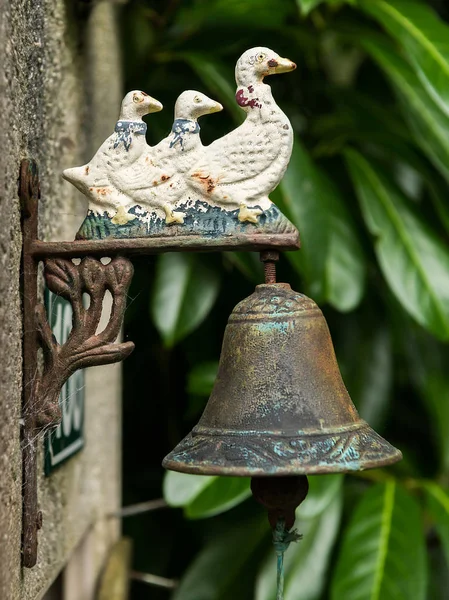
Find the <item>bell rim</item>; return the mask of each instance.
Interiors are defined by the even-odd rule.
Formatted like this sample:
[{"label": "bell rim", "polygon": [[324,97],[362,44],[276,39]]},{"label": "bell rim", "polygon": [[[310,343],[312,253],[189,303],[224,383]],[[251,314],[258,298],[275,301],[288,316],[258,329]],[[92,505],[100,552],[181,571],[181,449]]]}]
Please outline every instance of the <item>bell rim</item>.
[{"label": "bell rim", "polygon": [[193,437],[200,435],[211,437],[232,436],[236,437],[249,436],[270,436],[274,438],[291,438],[304,436],[309,437],[318,436],[329,436],[336,435],[347,432],[356,431],[364,428],[368,428],[373,431],[367,422],[360,418],[355,421],[338,427],[338,428],[333,427],[323,428],[319,430],[309,428],[294,430],[283,429],[281,430],[263,430],[259,429],[242,431],[237,429],[215,428],[206,427],[199,424],[194,427],[190,433]]},{"label": "bell rim", "polygon": [[347,467],[339,469],[334,467],[313,467],[306,469],[291,469],[281,468],[274,472],[267,472],[262,469],[257,469],[249,470],[245,472],[240,469],[233,469],[229,467],[214,467],[209,465],[204,467],[180,463],[170,460],[168,455],[163,461],[162,465],[164,469],[171,471],[187,474],[209,476],[232,477],[281,477],[306,475],[304,476],[339,474],[348,474],[366,471],[390,466],[402,460],[403,457],[401,452],[397,449],[397,453],[382,461],[374,461],[371,463],[366,463],[361,467],[356,469]]},{"label": "bell rim", "polygon": [[[361,421],[356,428],[333,430],[333,435],[329,433],[299,436],[267,435],[261,432],[259,436],[240,434],[241,444],[235,444],[237,432],[233,436],[192,434],[192,432],[181,441],[176,448],[165,457],[162,464],[165,469],[186,473],[201,475],[245,477],[308,475],[355,472],[388,466],[402,460],[402,453],[378,434],[367,424]],[[230,449],[233,456],[229,458]]]}]

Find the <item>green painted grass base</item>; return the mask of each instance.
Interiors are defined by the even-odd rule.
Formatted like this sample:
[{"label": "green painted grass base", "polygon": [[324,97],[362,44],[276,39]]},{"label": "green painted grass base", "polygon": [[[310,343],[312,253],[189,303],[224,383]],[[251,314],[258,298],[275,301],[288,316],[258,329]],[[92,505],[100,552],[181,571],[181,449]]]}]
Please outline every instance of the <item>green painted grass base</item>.
[{"label": "green painted grass base", "polygon": [[123,225],[114,224],[106,212],[101,215],[89,211],[76,236],[76,240],[85,240],[115,238],[120,239],[134,238],[191,236],[204,236],[210,238],[224,238],[237,234],[296,234],[296,228],[280,211],[274,203],[270,208],[259,215],[257,224],[246,222],[242,223],[238,219],[238,210],[228,211],[198,201],[193,205],[177,207],[177,212],[185,212],[184,224],[166,224],[164,219],[160,218],[154,213],[143,213],[139,207],[133,207],[128,213],[135,214],[135,218]]}]

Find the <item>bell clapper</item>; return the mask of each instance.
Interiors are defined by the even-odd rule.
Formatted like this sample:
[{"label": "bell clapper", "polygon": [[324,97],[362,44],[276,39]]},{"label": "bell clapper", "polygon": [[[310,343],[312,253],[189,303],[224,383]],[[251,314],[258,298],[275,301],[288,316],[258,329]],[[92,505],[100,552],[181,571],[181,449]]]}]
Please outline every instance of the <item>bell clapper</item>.
[{"label": "bell clapper", "polygon": [[264,263],[265,279],[265,284],[276,284],[276,263],[279,259],[279,252],[272,250],[265,250],[260,253],[260,261]]},{"label": "bell clapper", "polygon": [[252,477],[251,482],[251,490],[256,501],[265,507],[268,513],[268,519],[273,532],[273,543],[277,557],[277,600],[283,600],[284,578],[284,554],[291,542],[298,542],[302,537],[296,530],[292,530],[295,520],[295,510],[303,502],[307,495],[309,487],[308,480],[304,474],[300,476],[264,477]]}]

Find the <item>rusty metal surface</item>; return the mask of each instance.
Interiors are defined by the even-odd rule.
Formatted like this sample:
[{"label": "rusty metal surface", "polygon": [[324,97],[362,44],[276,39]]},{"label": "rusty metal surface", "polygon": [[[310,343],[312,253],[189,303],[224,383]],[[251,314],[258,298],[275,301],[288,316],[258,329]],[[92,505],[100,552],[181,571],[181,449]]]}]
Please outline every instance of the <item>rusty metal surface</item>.
[{"label": "rusty metal surface", "polygon": [[[33,246],[37,241],[39,186],[38,170],[34,161],[24,160],[21,164],[18,190],[22,209],[23,253],[22,257],[23,341],[23,415],[22,444],[23,470],[23,528],[22,543],[23,565],[30,568],[37,564],[37,531],[42,527],[42,513],[38,510],[36,448],[39,432],[42,428],[57,425],[61,416],[59,397],[62,386],[74,371],[85,367],[113,363],[124,359],[135,348],[132,342],[116,343],[123,320],[128,289],[133,275],[133,266],[126,258],[118,256],[105,265],[101,261],[91,257],[84,258],[77,266],[68,258],[46,258],[33,252]],[[58,345],[51,331],[44,306],[38,302],[37,286],[38,276],[38,265],[40,258],[45,260],[44,274],[48,288],[71,303],[73,314],[73,328],[66,343]],[[106,291],[112,294],[112,308],[108,323],[100,333],[96,333],[101,316],[103,301]],[[38,362],[38,347],[43,349],[43,371],[39,373]],[[83,305],[83,296],[86,292],[91,300],[87,309]]]},{"label": "rusty metal surface", "polygon": [[279,260],[279,252],[271,249],[272,250],[265,250],[260,253],[260,260],[264,265],[265,284],[272,284],[276,283],[276,264]]},{"label": "rusty metal surface", "polygon": [[274,478],[270,477],[253,477],[251,480],[251,490],[254,498],[259,503],[267,510],[268,518],[271,527],[274,529],[281,518],[284,522],[287,531],[291,529],[295,522],[295,514],[296,508],[306,499],[309,489],[307,475],[296,476],[278,477]]},{"label": "rusty metal surface", "polygon": [[[72,329],[68,340],[62,345],[57,343],[51,331],[44,306],[39,303],[35,309],[36,326],[39,333],[39,340],[44,352],[44,367],[42,375],[35,378],[34,398],[38,406],[36,413],[38,427],[54,426],[61,421],[61,409],[59,403],[59,397],[62,386],[73,373],[79,369],[118,362],[125,359],[134,349],[133,342],[115,343],[120,331],[126,306],[127,294],[133,273],[133,265],[126,259],[119,256],[106,265],[91,257],[86,257],[77,266],[69,259],[50,259],[45,261],[44,274],[47,286],[52,292],[68,300],[72,307]],[[108,324],[100,333],[96,334],[102,313],[104,296],[108,289],[112,295],[112,308]],[[83,296],[85,292],[90,297],[90,303],[88,309],[83,306]]]},{"label": "rusty metal surface", "polygon": [[41,522],[41,515],[38,510],[37,495],[36,434],[36,417],[33,390],[33,382],[37,372],[37,354],[39,345],[36,327],[34,321],[34,309],[37,303],[37,264],[29,251],[29,247],[33,239],[37,238],[37,207],[39,195],[39,184],[37,167],[34,161],[22,161],[19,182],[19,195],[22,207],[23,227],[22,279],[21,283],[24,320],[23,321],[23,397],[22,414],[23,424],[22,428],[23,496],[22,549],[22,558],[24,567],[31,567],[35,565],[37,557],[37,532]]},{"label": "rusty metal surface", "polygon": [[354,471],[383,466],[400,460],[401,454],[360,419],[341,378],[327,324],[318,306],[306,296],[292,291],[288,284],[257,285],[255,293],[238,304],[230,316],[225,333],[218,375],[209,401],[198,425],[165,459],[163,464],[166,468],[190,473],[243,476],[283,476]]},{"label": "rusty metal surface", "polygon": [[200,252],[231,251],[260,251],[270,248],[280,251],[298,250],[300,246],[298,231],[275,235],[259,234],[234,235],[228,238],[202,238],[198,236],[181,236],[169,238],[141,238],[67,241],[59,242],[44,242],[37,239],[30,244],[29,252],[37,258],[56,257],[107,256],[119,254],[123,256],[136,256],[157,254],[176,251]]}]

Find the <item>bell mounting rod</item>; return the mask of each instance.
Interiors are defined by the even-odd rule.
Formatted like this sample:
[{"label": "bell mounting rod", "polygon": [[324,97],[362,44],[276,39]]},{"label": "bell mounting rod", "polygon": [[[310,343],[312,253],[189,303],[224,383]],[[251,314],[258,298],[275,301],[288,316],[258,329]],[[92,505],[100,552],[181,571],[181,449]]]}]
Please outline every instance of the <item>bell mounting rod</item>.
[{"label": "bell mounting rod", "polygon": [[279,259],[279,252],[276,250],[265,250],[260,253],[260,261],[264,263],[265,283],[268,284],[276,284],[276,263]]}]

